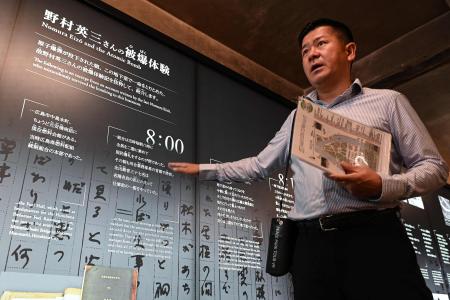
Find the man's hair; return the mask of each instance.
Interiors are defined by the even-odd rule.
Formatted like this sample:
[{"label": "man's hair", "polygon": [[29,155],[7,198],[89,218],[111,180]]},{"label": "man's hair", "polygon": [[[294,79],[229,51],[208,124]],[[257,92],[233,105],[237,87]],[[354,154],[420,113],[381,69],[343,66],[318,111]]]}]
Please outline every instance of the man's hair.
[{"label": "man's hair", "polygon": [[354,42],[353,34],[352,33],[348,26],[341,22],[331,19],[325,18],[321,18],[310,22],[306,24],[299,34],[298,40],[300,47],[305,36],[310,32],[319,27],[324,26],[329,26],[333,28],[339,35],[342,41],[346,44],[350,42]]}]

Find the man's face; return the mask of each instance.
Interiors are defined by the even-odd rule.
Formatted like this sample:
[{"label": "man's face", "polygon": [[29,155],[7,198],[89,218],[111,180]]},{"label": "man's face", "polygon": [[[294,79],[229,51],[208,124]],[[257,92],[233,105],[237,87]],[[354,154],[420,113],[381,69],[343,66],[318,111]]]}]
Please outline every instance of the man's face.
[{"label": "man's face", "polygon": [[304,73],[307,77],[309,82],[314,88],[326,86],[328,84],[333,84],[344,78],[349,81],[350,71],[350,66],[355,57],[355,51],[349,51],[348,47],[351,43],[346,45],[339,35],[339,33],[329,26],[322,26],[313,30],[306,35],[302,42],[301,54]]}]

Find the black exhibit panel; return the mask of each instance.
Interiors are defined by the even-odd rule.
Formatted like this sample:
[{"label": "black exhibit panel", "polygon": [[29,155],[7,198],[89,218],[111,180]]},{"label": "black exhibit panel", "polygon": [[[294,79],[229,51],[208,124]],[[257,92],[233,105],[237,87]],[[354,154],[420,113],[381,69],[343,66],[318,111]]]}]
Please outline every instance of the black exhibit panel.
[{"label": "black exhibit panel", "polygon": [[195,178],[172,173],[167,167],[168,161],[227,161],[257,154],[279,129],[291,108],[250,87],[236,76],[213,70],[193,58],[143,33],[145,28],[123,22],[81,1],[2,1],[2,12],[9,11],[10,26],[2,32],[2,69],[0,85],[0,264],[0,290],[59,291],[68,287],[80,287],[85,265],[137,268],[139,275],[138,299],[291,299],[292,293],[289,278],[272,278],[264,272],[269,220],[276,214],[275,206],[285,187],[292,206],[292,180],[284,179],[284,169],[264,181],[252,183],[198,183]]},{"label": "black exhibit panel", "polygon": [[426,210],[425,209],[425,202],[422,197],[415,197],[405,201],[406,203],[402,210],[402,216],[404,220],[404,224],[406,231],[414,249],[421,272],[428,286],[434,294],[447,294],[447,288],[445,283],[439,258],[439,250],[433,233],[434,231]]},{"label": "black exhibit panel", "polygon": [[436,245],[440,267],[442,271],[442,283],[447,289],[449,292],[450,278],[450,190],[447,186],[436,192],[425,197],[424,199],[425,208],[429,217],[432,229],[432,236]]},{"label": "black exhibit panel", "polygon": [[[82,276],[85,264],[137,268],[139,272],[139,299],[155,297],[177,299],[179,283],[179,261],[186,258],[194,259],[194,251],[187,253],[180,250],[180,201],[193,206],[195,199],[195,178],[182,178],[167,169],[167,162],[179,160],[190,161],[195,160],[194,129],[194,61],[79,1],[21,1],[7,53],[0,83],[0,144],[0,210],[1,214],[0,257],[2,289],[12,289],[19,273],[42,274],[36,281],[51,275],[60,274],[35,289],[52,290],[68,276]],[[190,266],[189,287],[194,295],[194,267]],[[35,280],[24,280],[20,288],[25,291]]]},{"label": "black exhibit panel", "polygon": [[[275,135],[293,108],[274,95],[216,64],[107,6],[100,1],[90,0],[101,9],[77,0],[1,0],[0,5],[1,27],[0,60],[0,291],[9,290],[62,292],[65,287],[81,287],[84,265],[136,268],[139,273],[137,299],[221,299],[280,300],[293,299],[290,276],[272,277],[265,272],[270,219],[277,215],[285,216],[293,204],[293,179],[283,166],[262,180],[236,183],[200,182],[196,178],[173,173],[167,166],[169,161],[230,162],[257,155]],[[448,281],[450,270],[450,192],[444,188],[439,194],[406,200],[403,211],[406,227],[428,285],[439,299],[448,299]],[[279,204],[282,197],[286,199],[281,210]]]},{"label": "black exhibit panel", "polygon": [[433,293],[434,299],[446,300],[449,299],[450,251],[450,221],[449,223],[450,194],[448,188],[444,187],[437,192],[426,195],[422,197],[416,197],[405,200],[401,212],[406,231],[414,249],[421,272],[428,286]]},{"label": "black exhibit panel", "polygon": [[[199,207],[198,212],[199,222],[199,287],[200,299],[292,299],[291,282],[288,277],[272,277],[265,272],[268,236],[271,218],[276,215],[275,202],[283,193],[284,181],[288,190],[288,199],[292,199],[292,182],[284,178],[285,168],[280,168],[263,181],[236,183],[201,182],[199,186]],[[199,161],[205,163],[229,162],[257,155],[269,142],[280,128],[291,110],[206,67],[199,66],[197,86],[198,116],[197,120]],[[287,202],[286,206],[293,205]]]}]

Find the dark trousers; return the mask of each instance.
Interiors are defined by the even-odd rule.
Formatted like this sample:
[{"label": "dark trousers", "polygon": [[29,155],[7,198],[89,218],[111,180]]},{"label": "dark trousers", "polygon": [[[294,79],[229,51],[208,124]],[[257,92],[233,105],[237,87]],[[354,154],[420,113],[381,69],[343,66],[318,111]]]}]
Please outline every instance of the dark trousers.
[{"label": "dark trousers", "polygon": [[414,251],[401,222],[395,212],[378,219],[376,215],[371,222],[352,228],[347,228],[324,232],[320,228],[300,228],[297,237],[292,272],[295,300],[301,300],[390,300],[433,300],[431,292],[427,287],[419,268]]}]

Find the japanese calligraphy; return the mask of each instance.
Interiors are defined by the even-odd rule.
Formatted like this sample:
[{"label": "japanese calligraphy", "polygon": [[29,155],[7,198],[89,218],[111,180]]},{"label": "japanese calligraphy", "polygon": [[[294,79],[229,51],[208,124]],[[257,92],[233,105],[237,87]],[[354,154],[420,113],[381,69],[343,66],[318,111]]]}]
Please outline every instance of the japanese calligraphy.
[{"label": "japanese calligraphy", "polygon": [[188,222],[184,222],[183,224],[182,222],[182,232],[186,235],[189,233],[187,232],[192,233],[192,231],[190,227],[191,225],[192,224]]},{"label": "japanese calligraphy", "polygon": [[266,299],[265,296],[264,285],[262,285],[256,288],[256,298],[259,299]]},{"label": "japanese calligraphy", "polygon": [[97,218],[99,215],[99,211],[100,213],[101,207],[99,206],[95,206],[94,209],[94,214],[92,216],[93,218]]},{"label": "japanese calligraphy", "polygon": [[201,235],[207,240],[211,239],[210,238],[210,235],[208,234],[210,230],[210,229],[209,225],[205,225],[207,224],[203,225],[203,226],[201,230]]},{"label": "japanese calligraphy", "polygon": [[130,257],[135,258],[135,263],[134,267],[138,269],[138,273],[140,270],[140,268],[144,265],[143,258],[146,256],[142,255],[134,255]]},{"label": "japanese calligraphy", "polygon": [[210,253],[211,255],[210,248],[208,245],[200,245],[200,251],[199,256],[202,258],[210,258]]},{"label": "japanese calligraphy", "polygon": [[190,288],[188,284],[189,283],[185,283],[183,285],[182,284],[183,290],[187,296],[190,292]]},{"label": "japanese calligraphy", "polygon": [[170,284],[166,283],[162,284],[161,282],[156,282],[156,289],[154,297],[156,299],[160,297],[161,296],[168,296],[170,292]]},{"label": "japanese calligraphy", "polygon": [[136,248],[140,248],[144,249],[145,248],[144,245],[141,244],[141,240],[142,240],[140,233],[139,235],[135,235],[134,240],[133,238],[133,242],[135,242],[135,243],[134,247]]},{"label": "japanese calligraphy", "polygon": [[157,260],[159,269],[163,269],[161,270],[165,269],[164,263],[165,265],[166,261],[167,260],[158,260],[160,259]]},{"label": "japanese calligraphy", "polygon": [[171,194],[171,182],[169,181],[162,181],[162,191],[166,193],[165,194],[170,196]]},{"label": "japanese calligraphy", "polygon": [[187,206],[186,204],[182,204],[180,214],[183,216],[190,215],[194,215],[193,211],[194,207],[193,205]]},{"label": "japanese calligraphy", "polygon": [[36,192],[35,193],[33,189],[31,189],[30,192],[30,196],[31,196],[33,200],[32,205],[30,205],[31,208],[34,207],[34,206],[36,203],[38,196]]},{"label": "japanese calligraphy", "polygon": [[101,173],[106,174],[104,175],[108,174],[106,171],[106,166],[100,166],[96,168],[99,169]]},{"label": "japanese calligraphy", "polygon": [[95,239],[96,236],[100,234],[100,232],[97,232],[93,233],[89,233],[89,238],[87,239],[91,242],[97,243],[97,244],[101,245],[101,242],[97,239]]},{"label": "japanese calligraphy", "polygon": [[85,183],[86,182],[74,183],[69,182],[71,181],[65,180],[63,187],[63,189],[69,192],[75,193],[77,194],[81,194],[82,188],[84,187]]},{"label": "japanese calligraphy", "polygon": [[99,260],[101,258],[97,256],[96,256],[92,254],[89,257],[85,256],[85,263],[88,265],[95,265],[94,262],[95,260]]},{"label": "japanese calligraphy", "polygon": [[[22,270],[23,269],[28,265],[30,258],[27,253],[32,251],[32,249],[30,248],[25,248],[19,249],[23,246],[20,243],[12,253],[11,256],[14,256],[15,261],[17,261],[20,259],[25,261],[24,265],[22,266]],[[20,252],[19,250],[20,249]]]},{"label": "japanese calligraphy", "polygon": [[186,245],[183,245],[182,250],[184,253],[190,252],[190,249],[193,249],[193,244],[190,243]]},{"label": "japanese calligraphy", "polygon": [[53,253],[56,257],[56,255],[60,255],[59,259],[58,257],[58,262],[60,262],[64,256],[64,251],[60,250],[56,251]]},{"label": "japanese calligraphy", "polygon": [[7,170],[11,168],[4,163],[2,164],[4,165],[0,165],[0,183],[3,183],[3,180],[6,178],[11,176],[11,174],[10,173],[6,173]]},{"label": "japanese calligraphy", "polygon": [[51,161],[51,158],[50,157],[46,155],[47,156],[40,156],[36,154],[35,158],[33,162],[33,164],[37,164],[42,166],[46,164]]},{"label": "japanese calligraphy", "polygon": [[106,201],[105,197],[103,195],[105,191],[105,186],[102,184],[96,186],[96,194],[94,198],[95,199],[100,199]]},{"label": "japanese calligraphy", "polygon": [[1,140],[0,138],[0,154],[4,155],[4,159],[2,160],[6,161],[8,158],[9,154],[12,154],[14,149],[16,148],[16,143],[14,140],[10,140],[6,138],[2,138]]},{"label": "japanese calligraphy", "polygon": [[181,271],[182,274],[187,274],[185,275],[187,279],[190,273],[190,271],[189,266],[185,265],[183,265]]},{"label": "japanese calligraphy", "polygon": [[69,224],[61,221],[54,221],[53,223],[55,231],[53,238],[60,240],[64,240],[64,238],[70,239],[70,235],[66,232],[69,230]]},{"label": "japanese calligraphy", "polygon": [[31,174],[33,177],[32,182],[34,183],[40,180],[42,182],[40,183],[44,183],[46,180],[47,179],[43,176],[40,176],[40,174],[35,172],[32,172]]}]

